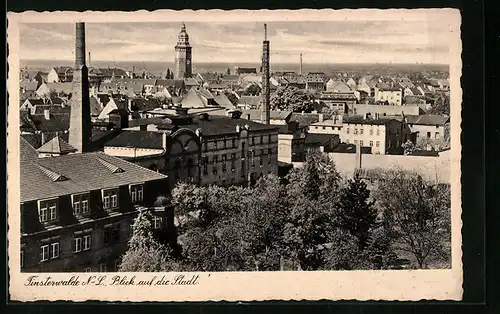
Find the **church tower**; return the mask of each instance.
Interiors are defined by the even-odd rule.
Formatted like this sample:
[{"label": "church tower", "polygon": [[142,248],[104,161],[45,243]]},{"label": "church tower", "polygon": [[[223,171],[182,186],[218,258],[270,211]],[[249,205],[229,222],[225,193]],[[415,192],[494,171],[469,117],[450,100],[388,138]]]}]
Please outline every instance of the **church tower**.
[{"label": "church tower", "polygon": [[189,43],[189,37],[186,31],[186,27],[183,22],[180,33],[178,35],[178,39],[177,44],[175,47],[175,78],[180,79],[187,78],[192,76],[192,48]]},{"label": "church tower", "polygon": [[85,49],[85,23],[80,22],[76,24],[75,57],[75,64],[72,85],[72,96],[69,102],[70,108],[69,143],[81,153],[90,150],[92,127],[90,113],[89,82],[88,77],[88,71],[85,58],[86,54]]}]

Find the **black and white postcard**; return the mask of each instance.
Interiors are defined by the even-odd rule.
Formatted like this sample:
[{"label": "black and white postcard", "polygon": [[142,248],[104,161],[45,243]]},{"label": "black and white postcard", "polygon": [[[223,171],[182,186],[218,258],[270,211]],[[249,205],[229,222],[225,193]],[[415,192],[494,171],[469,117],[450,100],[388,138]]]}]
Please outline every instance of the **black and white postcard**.
[{"label": "black and white postcard", "polygon": [[51,300],[156,301],[363,300],[462,300],[460,133],[462,92],[460,83],[461,69],[460,11],[452,9],[330,10],[246,11],[29,12],[8,14],[8,221],[9,291],[13,300],[26,301]]}]

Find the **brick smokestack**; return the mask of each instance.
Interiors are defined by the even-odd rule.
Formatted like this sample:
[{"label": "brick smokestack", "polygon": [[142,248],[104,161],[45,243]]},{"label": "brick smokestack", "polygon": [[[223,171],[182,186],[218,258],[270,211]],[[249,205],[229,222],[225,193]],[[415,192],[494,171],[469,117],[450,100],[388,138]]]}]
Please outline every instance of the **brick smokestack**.
[{"label": "brick smokestack", "polygon": [[86,65],[85,54],[86,56],[85,50],[86,52],[85,39],[85,23],[79,22],[80,23],[76,23],[76,30],[75,51],[75,70],[81,68],[81,67]]},{"label": "brick smokestack", "polygon": [[262,69],[262,95],[261,118],[261,122],[265,124],[270,124],[270,85],[269,87],[270,81],[270,68],[269,64],[270,44],[267,38],[267,24],[264,24],[265,37],[263,43]]},{"label": "brick smokestack", "polygon": [[302,56],[302,52],[300,55],[300,64],[299,71],[301,77],[303,74],[303,65]]},{"label": "brick smokestack", "polygon": [[89,91],[88,70],[85,58],[86,54],[85,47],[85,23],[80,22],[76,24],[75,49],[75,66],[72,84],[72,96],[70,100],[70,109],[71,113],[69,131],[69,143],[80,152],[85,152],[90,150],[92,128],[90,114],[90,104]]}]

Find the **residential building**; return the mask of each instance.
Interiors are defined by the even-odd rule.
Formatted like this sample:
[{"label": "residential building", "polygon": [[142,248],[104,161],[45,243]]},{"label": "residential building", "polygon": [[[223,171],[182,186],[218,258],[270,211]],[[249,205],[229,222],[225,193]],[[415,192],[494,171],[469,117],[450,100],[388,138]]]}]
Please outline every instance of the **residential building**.
[{"label": "residential building", "polygon": [[340,135],[343,125],[343,115],[337,114],[332,115],[332,119],[328,119],[324,120],[323,118],[323,114],[319,114],[319,121],[314,123],[309,126],[308,131],[309,134],[335,134]]},{"label": "residential building", "polygon": [[444,139],[445,126],[449,121],[449,117],[445,116],[435,115],[405,115],[408,125],[413,133],[416,133],[416,139],[418,140],[422,138],[426,139],[435,140],[440,140]]},{"label": "residential building", "polygon": [[54,272],[115,271],[120,258],[127,250],[127,242],[131,234],[131,226],[138,211],[151,208],[158,195],[168,193],[165,176],[137,166],[118,158],[99,153],[84,153],[37,159],[21,162],[20,185],[21,239],[21,272]]},{"label": "residential building", "polygon": [[333,151],[340,143],[340,139],[338,134],[327,134],[311,133],[307,133],[305,139],[305,147],[307,152],[317,152],[328,153]]},{"label": "residential building", "polygon": [[418,105],[407,105],[403,106],[385,105],[360,104],[353,104],[351,108],[352,108],[352,114],[357,115],[364,116],[368,114],[374,117],[377,113],[380,117],[389,116],[414,115],[422,114],[422,111]]},{"label": "residential building", "polygon": [[378,102],[386,102],[391,105],[401,106],[402,105],[403,93],[401,89],[393,88],[376,88],[375,97],[375,101]]},{"label": "residential building", "polygon": [[306,149],[306,141],[307,127],[306,125],[302,125],[298,122],[293,120],[292,116],[292,120],[285,125],[279,125],[278,146],[278,161],[281,162],[290,164],[293,162],[304,162],[307,150]]},{"label": "residential building", "polygon": [[[201,147],[201,158],[198,163],[194,158],[187,169],[192,169],[193,173],[187,177],[193,177],[196,165],[199,169],[200,185],[216,184],[225,186],[229,185],[254,183],[259,177],[272,173],[277,174],[278,148],[278,130],[276,126],[258,123],[241,118],[241,111],[235,110],[227,116],[210,115],[206,113],[201,113],[196,117],[188,116],[172,117],[162,124],[158,124],[158,130],[174,130],[189,129],[198,136]],[[170,158],[168,168],[177,169],[184,164],[176,158]]]},{"label": "residential building", "polygon": [[[270,113],[270,124],[273,125],[286,125],[290,120],[292,115],[292,111],[277,111],[271,110]],[[256,122],[260,122],[261,120],[261,114],[260,110],[242,110],[242,118]]]},{"label": "residential building", "polygon": [[62,66],[58,67],[55,67],[51,69],[47,75],[47,83],[54,83],[71,82],[73,78],[73,68],[68,66]]},{"label": "residential building", "polygon": [[362,117],[345,117],[343,120],[343,125],[341,133],[341,139],[343,143],[350,144],[359,144],[363,147],[370,147],[373,154],[401,154],[402,150],[401,145],[410,139],[411,131],[405,123],[394,118]]}]

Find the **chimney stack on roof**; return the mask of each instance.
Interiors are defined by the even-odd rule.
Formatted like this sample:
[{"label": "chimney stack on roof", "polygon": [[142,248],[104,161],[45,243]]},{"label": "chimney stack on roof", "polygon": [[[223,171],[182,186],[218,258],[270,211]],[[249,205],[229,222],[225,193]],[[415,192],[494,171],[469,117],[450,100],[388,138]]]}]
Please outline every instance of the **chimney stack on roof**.
[{"label": "chimney stack on roof", "polygon": [[261,122],[265,124],[269,124],[270,122],[270,71],[269,67],[270,67],[269,63],[270,45],[267,39],[267,24],[264,24],[264,28],[265,34],[263,44],[262,67],[262,95],[261,118]]},{"label": "chimney stack on roof", "polygon": [[81,67],[86,65],[85,54],[86,47],[85,42],[85,23],[81,22],[77,23],[76,24],[76,32],[75,53],[75,69],[80,69]]}]

